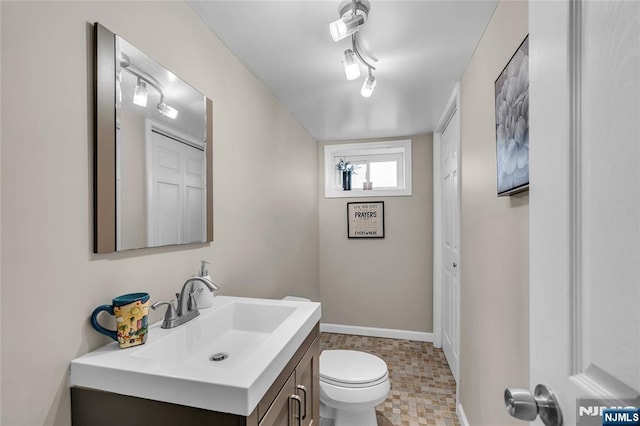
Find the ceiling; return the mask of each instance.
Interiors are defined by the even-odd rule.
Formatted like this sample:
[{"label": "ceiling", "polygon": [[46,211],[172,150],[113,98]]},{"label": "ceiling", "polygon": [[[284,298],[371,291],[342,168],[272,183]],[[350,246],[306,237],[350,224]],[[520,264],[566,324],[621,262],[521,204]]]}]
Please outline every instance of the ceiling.
[{"label": "ceiling", "polygon": [[329,23],[338,19],[339,1],[313,1],[309,0],[287,1],[189,1],[189,5],[248,69],[272,91],[314,138],[321,141],[406,136],[433,131],[456,82],[460,80],[496,5],[496,0],[419,0],[407,1],[371,0],[369,17],[358,36],[361,45],[368,54],[377,59],[375,76],[378,83],[371,98],[363,98],[359,92],[367,69],[361,66],[361,77],[350,82],[346,79],[342,62],[344,50],[351,47],[350,37],[335,43],[329,33]]}]

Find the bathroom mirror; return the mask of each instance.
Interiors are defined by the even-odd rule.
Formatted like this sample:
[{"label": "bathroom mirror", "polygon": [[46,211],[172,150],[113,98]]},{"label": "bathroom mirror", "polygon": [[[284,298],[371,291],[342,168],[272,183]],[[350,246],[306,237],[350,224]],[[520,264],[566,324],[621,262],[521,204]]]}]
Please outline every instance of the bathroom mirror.
[{"label": "bathroom mirror", "polygon": [[201,243],[213,240],[212,150],[212,101],[119,36],[96,23],[94,31],[94,253],[101,253],[169,245]]}]

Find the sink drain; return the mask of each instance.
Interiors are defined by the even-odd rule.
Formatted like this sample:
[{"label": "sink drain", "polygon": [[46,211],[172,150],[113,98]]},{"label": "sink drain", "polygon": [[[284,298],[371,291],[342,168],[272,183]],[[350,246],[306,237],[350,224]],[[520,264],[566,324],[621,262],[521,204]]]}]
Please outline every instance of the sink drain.
[{"label": "sink drain", "polygon": [[210,357],[210,361],[217,362],[222,361],[228,358],[229,355],[226,353],[222,352],[214,354]]}]

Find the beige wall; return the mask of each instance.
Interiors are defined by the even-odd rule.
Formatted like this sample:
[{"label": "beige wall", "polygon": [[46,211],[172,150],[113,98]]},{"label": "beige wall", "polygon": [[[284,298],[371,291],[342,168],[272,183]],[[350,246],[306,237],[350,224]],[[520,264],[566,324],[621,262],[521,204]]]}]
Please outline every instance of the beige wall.
[{"label": "beige wall", "polygon": [[494,102],[494,81],[528,32],[528,3],[523,1],[503,1],[498,4],[491,21],[463,77],[461,84],[461,264],[461,296],[460,399],[470,424],[491,426],[521,423],[507,415],[503,402],[503,391],[506,386],[528,387],[529,360],[528,333],[528,230],[529,194],[498,198],[496,194],[496,162]]},{"label": "beige wall", "polygon": [[[2,2],[2,54],[2,227],[2,425],[69,425],[68,365],[71,359],[110,341],[90,328],[88,318],[93,308],[125,292],[149,290],[153,300],[169,300],[187,276],[197,271],[200,258],[212,261],[209,271],[224,294],[278,298],[290,293],[318,299],[318,209],[317,144],[272,95],[225,47],[183,2]],[[157,248],[110,255],[92,255],[92,157],[88,23],[98,21],[120,35],[214,100],[214,158],[215,242],[181,248]],[[155,311],[151,320],[159,320],[162,314]]]},{"label": "beige wall", "polygon": [[[324,143],[319,144],[319,222],[320,244],[320,299],[322,303],[324,323],[428,332],[432,332],[432,248],[433,244],[432,189],[432,134],[412,137],[413,195],[408,197],[336,198],[324,199]],[[385,202],[385,238],[381,240],[347,239],[346,204],[350,201],[364,201],[381,200]],[[351,143],[359,141],[344,141]]]}]

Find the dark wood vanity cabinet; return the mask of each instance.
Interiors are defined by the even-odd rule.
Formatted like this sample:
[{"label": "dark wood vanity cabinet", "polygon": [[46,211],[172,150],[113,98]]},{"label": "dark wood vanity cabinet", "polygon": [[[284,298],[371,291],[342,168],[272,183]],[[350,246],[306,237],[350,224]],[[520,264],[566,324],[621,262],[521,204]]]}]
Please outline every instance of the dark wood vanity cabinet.
[{"label": "dark wood vanity cabinet", "polygon": [[[320,424],[319,413],[319,399],[320,395],[319,380],[319,338],[316,338],[312,345],[298,365],[296,369],[296,391],[298,395],[303,397],[303,409],[301,426],[317,426]],[[301,391],[303,395],[299,395]]]},{"label": "dark wood vanity cabinet", "polygon": [[317,337],[297,365],[280,390],[260,421],[259,426],[319,426],[319,342]]},{"label": "dark wood vanity cabinet", "polygon": [[319,426],[319,326],[316,325],[281,372],[252,413],[248,417],[163,402],[77,387],[71,387],[72,426],[137,426],[144,424],[159,426]]}]

